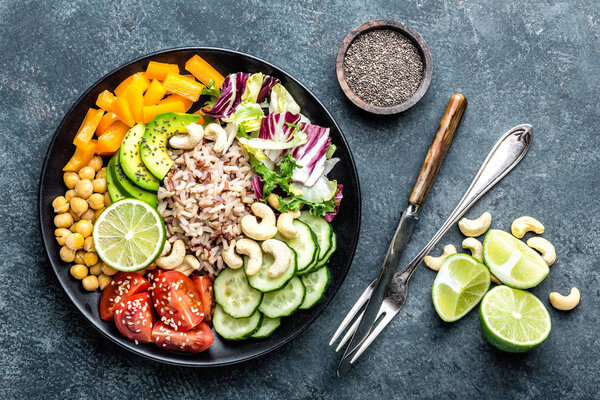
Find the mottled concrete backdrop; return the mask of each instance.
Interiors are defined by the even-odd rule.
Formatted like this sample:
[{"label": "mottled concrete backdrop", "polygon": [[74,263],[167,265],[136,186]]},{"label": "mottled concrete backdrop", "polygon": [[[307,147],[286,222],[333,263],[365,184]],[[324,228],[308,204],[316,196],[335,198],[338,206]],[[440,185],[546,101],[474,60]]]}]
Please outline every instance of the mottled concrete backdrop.
[{"label": "mottled concrete backdrop", "polygon": [[[600,19],[598,0],[556,1],[437,0],[421,1],[228,1],[26,1],[0,0],[0,240],[0,399],[56,398],[329,398],[597,398],[600,387],[599,306],[600,289],[598,276],[600,189],[599,167]],[[249,52],[280,66],[311,88],[329,108],[344,131],[356,159],[362,185],[364,211],[361,235],[355,261],[342,288],[324,314],[298,339],[274,353],[247,364],[213,371],[202,371],[155,364],[121,350],[91,328],[66,297],[50,269],[39,237],[36,207],[38,180],[44,152],[64,113],[90,84],[118,65],[149,52],[182,45],[209,45]],[[578,286],[582,293],[582,304],[570,314],[551,310],[553,329],[548,341],[530,354],[510,355],[495,350],[483,338],[475,311],[455,324],[442,324],[431,306],[430,289],[435,274],[423,267],[413,277],[408,304],[348,377],[337,378],[334,373],[338,358],[326,345],[337,323],[375,273],[450,94],[464,92],[470,104],[423,212],[408,253],[414,254],[432,235],[457,202],[495,140],[513,125],[530,122],[536,131],[533,145],[523,163],[477,205],[470,215],[490,210],[496,227],[508,229],[513,217],[531,213],[547,225],[546,237],[556,245],[559,257],[546,281],[532,291],[548,305],[548,292]],[[393,18],[404,22],[424,35],[434,58],[434,77],[428,93],[416,107],[400,116],[386,119],[362,114],[347,102],[335,80],[334,59],[340,42],[352,28],[372,18]],[[460,246],[460,236],[455,228],[442,241]]]}]

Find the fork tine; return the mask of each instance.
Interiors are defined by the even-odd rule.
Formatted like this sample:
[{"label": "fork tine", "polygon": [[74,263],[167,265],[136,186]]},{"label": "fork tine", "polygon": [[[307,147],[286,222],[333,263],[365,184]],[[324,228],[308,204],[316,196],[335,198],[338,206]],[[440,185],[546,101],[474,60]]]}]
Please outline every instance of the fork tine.
[{"label": "fork tine", "polygon": [[394,317],[398,312],[399,310],[388,309],[384,311],[382,310],[378,316],[378,320],[382,313],[384,313],[383,318],[377,322],[375,326],[370,333],[363,341],[360,346],[355,352],[352,356],[350,363],[353,364],[371,344],[383,330]]},{"label": "fork tine", "polygon": [[[330,346],[334,344],[348,326],[354,319],[359,312],[364,306],[367,302],[371,295],[376,282],[374,280],[366,289],[346,316],[334,334],[332,338],[329,343]],[[360,317],[356,320],[360,321]]]},{"label": "fork tine", "polygon": [[339,343],[335,351],[337,352],[345,346],[352,337],[356,331],[364,314],[364,310],[362,310],[352,325],[346,332],[344,336]]}]

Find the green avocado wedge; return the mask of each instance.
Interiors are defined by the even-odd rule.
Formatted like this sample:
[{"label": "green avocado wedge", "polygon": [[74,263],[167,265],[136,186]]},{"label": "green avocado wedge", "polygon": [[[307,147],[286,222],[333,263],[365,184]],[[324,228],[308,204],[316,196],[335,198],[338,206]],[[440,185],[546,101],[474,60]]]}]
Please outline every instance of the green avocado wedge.
[{"label": "green avocado wedge", "polygon": [[115,161],[116,157],[114,155],[110,160],[107,167],[106,174],[107,189],[112,202],[114,203],[127,197],[120,187],[116,182],[115,169]]},{"label": "green avocado wedge", "polygon": [[156,192],[160,184],[159,180],[151,174],[142,161],[140,153],[140,145],[144,137],[145,131],[145,125],[140,123],[129,130],[123,140],[119,152],[119,157],[121,167],[126,176],[135,184],[145,190]]},{"label": "green avocado wedge", "polygon": [[112,164],[112,170],[111,172],[115,178],[115,182],[119,188],[120,192],[124,194],[128,198],[133,198],[144,202],[155,208],[157,207],[157,198],[156,194],[146,191],[132,183],[123,171],[120,164],[119,153],[116,153],[111,160]]},{"label": "green avocado wedge", "polygon": [[178,113],[164,113],[156,116],[146,127],[143,139],[140,146],[141,159],[152,175],[161,180],[162,180],[171,168],[173,163],[167,152],[167,145],[169,137],[187,132],[186,127],[188,124],[197,122],[200,117],[199,115]]}]

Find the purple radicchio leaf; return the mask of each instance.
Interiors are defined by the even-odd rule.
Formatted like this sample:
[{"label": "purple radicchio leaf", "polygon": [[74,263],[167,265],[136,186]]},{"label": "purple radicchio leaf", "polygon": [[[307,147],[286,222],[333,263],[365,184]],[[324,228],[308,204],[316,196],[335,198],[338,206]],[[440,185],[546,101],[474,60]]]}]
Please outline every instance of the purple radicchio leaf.
[{"label": "purple radicchio leaf", "polygon": [[217,100],[210,110],[204,110],[204,114],[216,118],[227,118],[234,112],[241,101],[242,96],[245,90],[246,84],[250,74],[241,72],[229,75],[225,79],[221,88],[221,93]]}]

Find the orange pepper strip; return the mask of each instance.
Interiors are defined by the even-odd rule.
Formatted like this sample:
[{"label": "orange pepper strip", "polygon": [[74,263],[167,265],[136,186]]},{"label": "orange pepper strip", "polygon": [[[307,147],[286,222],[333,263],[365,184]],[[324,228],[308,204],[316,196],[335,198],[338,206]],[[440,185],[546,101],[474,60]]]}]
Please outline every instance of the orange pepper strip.
[{"label": "orange pepper strip", "polygon": [[143,109],[144,123],[149,123],[156,116],[163,113],[170,112],[183,113],[185,109],[183,102],[179,101],[172,101],[174,102],[165,103],[152,106],[145,106]]},{"label": "orange pepper strip", "polygon": [[143,92],[149,87],[150,81],[146,77],[144,72],[140,72],[132,75],[127,78],[118,85],[114,92],[118,97],[122,95],[129,86],[135,86],[141,88]]},{"label": "orange pepper strip", "polygon": [[118,118],[115,114],[111,112],[107,112],[107,113],[103,115],[96,129],[96,134],[99,138],[116,120],[117,122]]},{"label": "orange pepper strip", "polygon": [[205,85],[209,87],[211,79],[214,82],[215,88],[220,89],[222,85],[225,78],[208,63],[198,55],[195,55],[187,61],[185,65],[185,69],[190,72],[201,82]]},{"label": "orange pepper strip", "polygon": [[176,94],[173,94],[169,95],[158,103],[159,104],[163,104],[170,103],[175,101],[179,101],[183,103],[184,105],[184,112],[186,112],[193,106],[194,102],[186,98]]},{"label": "orange pepper strip", "polygon": [[144,96],[143,100],[144,106],[149,106],[158,104],[163,97],[166,93],[166,88],[165,90],[163,86],[158,80],[154,79],[151,83]]},{"label": "orange pepper strip", "polygon": [[82,146],[89,143],[92,139],[98,125],[104,113],[104,110],[98,110],[90,108],[87,113],[74,139],[73,143],[77,146]]},{"label": "orange pepper strip", "polygon": [[126,90],[123,95],[127,100],[134,119],[136,123],[142,122],[143,118],[143,92],[140,87],[132,83]]},{"label": "orange pepper strip", "polygon": [[163,83],[163,85],[167,91],[167,92],[177,94],[195,102],[199,99],[201,92],[204,87],[203,85],[193,80],[183,77],[180,75],[168,74]]},{"label": "orange pepper strip", "polygon": [[131,127],[135,124],[135,119],[133,115],[132,111],[126,97],[124,96],[120,96],[113,102],[113,111],[122,122]]},{"label": "orange pepper strip", "polygon": [[96,153],[103,156],[108,156],[114,154],[120,147],[124,137],[130,128],[127,125],[120,121],[117,121],[112,124],[104,134],[98,139],[98,143],[96,147]]},{"label": "orange pepper strip", "polygon": [[76,172],[85,166],[89,164],[94,155],[97,143],[97,140],[91,140],[90,142],[81,146],[77,146],[73,155],[66,165],[63,167],[63,171],[69,171]]},{"label": "orange pepper strip", "polygon": [[195,112],[192,114],[199,115],[200,117],[196,123],[196,124],[203,125],[204,123],[204,115],[201,109],[200,109]]},{"label": "orange pepper strip", "polygon": [[101,93],[100,94],[97,99],[96,104],[98,107],[108,112],[108,111],[112,111],[112,103],[116,100],[116,96],[114,94],[107,90],[106,90]]},{"label": "orange pepper strip", "polygon": [[156,62],[154,61],[150,61],[147,68],[146,73],[146,78],[151,79],[164,80],[168,74],[172,73],[173,74],[179,74],[179,69],[178,65],[174,64]]}]

